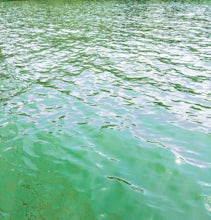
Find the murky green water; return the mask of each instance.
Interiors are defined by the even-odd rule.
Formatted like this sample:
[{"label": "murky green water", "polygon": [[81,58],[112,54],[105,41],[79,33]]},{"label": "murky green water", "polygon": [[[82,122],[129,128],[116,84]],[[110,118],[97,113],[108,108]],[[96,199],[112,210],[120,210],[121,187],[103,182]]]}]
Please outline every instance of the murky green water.
[{"label": "murky green water", "polygon": [[208,220],[211,216],[211,30],[211,6],[208,1],[183,3],[178,2],[98,1],[8,1],[0,2],[0,220],[90,220],[94,219],[121,220]]}]

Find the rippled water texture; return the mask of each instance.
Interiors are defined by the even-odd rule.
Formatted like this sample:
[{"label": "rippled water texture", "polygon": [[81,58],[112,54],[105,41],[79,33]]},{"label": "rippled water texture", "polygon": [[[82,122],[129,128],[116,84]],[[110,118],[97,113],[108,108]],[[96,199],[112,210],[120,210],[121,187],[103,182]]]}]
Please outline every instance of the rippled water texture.
[{"label": "rippled water texture", "polygon": [[81,1],[0,1],[0,219],[7,220],[86,220],[99,219],[140,220],[209,220],[211,215],[211,5],[207,2],[174,3],[126,1]]}]

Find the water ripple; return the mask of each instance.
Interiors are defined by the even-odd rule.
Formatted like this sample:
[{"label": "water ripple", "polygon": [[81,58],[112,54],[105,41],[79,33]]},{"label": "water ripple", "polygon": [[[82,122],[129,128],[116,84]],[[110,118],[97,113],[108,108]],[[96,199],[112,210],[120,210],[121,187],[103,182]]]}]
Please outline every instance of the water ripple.
[{"label": "water ripple", "polygon": [[[10,219],[17,213],[16,219],[22,219],[26,216],[31,219],[43,218],[50,219],[55,216],[64,219],[74,218],[89,219],[128,219],[128,210],[136,218],[151,219],[156,218],[165,219],[169,208],[176,215],[170,219],[207,219],[210,214],[210,161],[211,125],[210,121],[211,101],[211,46],[210,33],[211,9],[209,4],[169,2],[152,4],[135,1],[63,1],[47,4],[43,2],[10,1],[0,3],[0,119],[0,164],[3,169],[0,174],[6,178],[0,188],[4,189],[9,184],[5,191],[11,195],[18,191],[15,200],[18,205],[13,209],[13,200],[0,189],[0,195],[6,202],[0,202],[0,216]],[[110,184],[105,177],[123,184]],[[64,208],[58,207],[57,202],[63,204]],[[109,200],[112,205],[104,203]],[[58,187],[58,193],[53,193]]]}]

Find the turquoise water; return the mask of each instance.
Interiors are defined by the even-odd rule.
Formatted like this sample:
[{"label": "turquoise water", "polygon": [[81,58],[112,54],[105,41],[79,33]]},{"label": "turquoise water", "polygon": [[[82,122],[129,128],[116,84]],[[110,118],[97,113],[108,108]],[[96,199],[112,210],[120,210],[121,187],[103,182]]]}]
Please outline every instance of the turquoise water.
[{"label": "turquoise water", "polygon": [[94,219],[121,220],[207,220],[211,218],[211,76],[211,6],[209,1],[170,2],[152,1],[79,1],[0,1],[0,219],[5,220],[90,220]]}]

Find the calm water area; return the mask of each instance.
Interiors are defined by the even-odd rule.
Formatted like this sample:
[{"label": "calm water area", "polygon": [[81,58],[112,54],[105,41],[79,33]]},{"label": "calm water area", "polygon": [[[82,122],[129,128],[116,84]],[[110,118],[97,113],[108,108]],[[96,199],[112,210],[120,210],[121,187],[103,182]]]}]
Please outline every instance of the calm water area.
[{"label": "calm water area", "polygon": [[171,1],[83,0],[9,1],[1,0],[0,5],[0,220],[207,220],[211,219],[211,1]]}]

